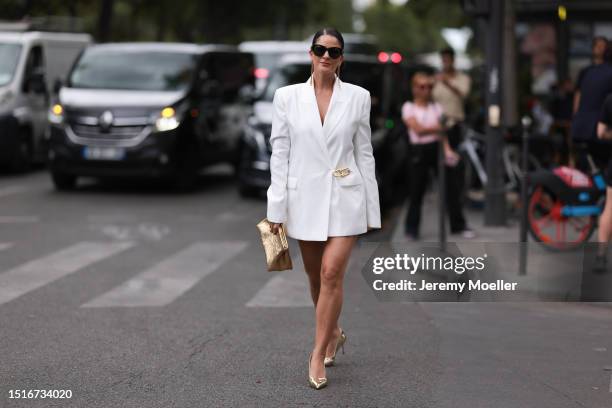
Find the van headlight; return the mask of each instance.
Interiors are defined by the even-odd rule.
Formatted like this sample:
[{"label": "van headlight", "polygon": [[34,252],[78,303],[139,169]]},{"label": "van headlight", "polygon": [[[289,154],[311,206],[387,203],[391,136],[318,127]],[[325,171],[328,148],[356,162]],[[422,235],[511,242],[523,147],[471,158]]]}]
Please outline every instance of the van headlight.
[{"label": "van headlight", "polygon": [[155,126],[157,131],[162,132],[169,131],[175,129],[180,125],[180,121],[177,117],[175,109],[171,107],[164,107],[161,111],[158,117],[155,122]]},{"label": "van headlight", "polygon": [[48,119],[50,123],[55,124],[62,124],[64,120],[64,110],[62,105],[60,104],[53,104],[49,110],[48,115]]}]

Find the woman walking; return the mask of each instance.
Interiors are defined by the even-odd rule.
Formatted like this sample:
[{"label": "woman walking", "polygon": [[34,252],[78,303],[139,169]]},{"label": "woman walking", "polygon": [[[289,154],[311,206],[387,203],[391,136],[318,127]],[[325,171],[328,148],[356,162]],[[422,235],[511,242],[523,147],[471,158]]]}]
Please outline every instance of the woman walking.
[{"label": "woman walking", "polygon": [[288,236],[298,240],[315,310],[316,323],[314,345],[308,361],[308,380],[311,387],[319,389],[327,385],[326,367],[334,364],[336,352],[348,338],[338,324],[343,300],[343,278],[350,254],[359,234],[381,227],[381,220],[370,127],[370,93],[363,88],[340,80],[339,75],[343,57],[344,42],[342,36],[336,29],[326,28],[315,33],[309,53],[312,63],[310,78],[304,83],[282,87],[276,90],[273,101],[274,109],[270,141],[272,148],[270,163],[271,184],[267,192],[267,215],[273,233],[278,233],[279,225],[283,223]]}]

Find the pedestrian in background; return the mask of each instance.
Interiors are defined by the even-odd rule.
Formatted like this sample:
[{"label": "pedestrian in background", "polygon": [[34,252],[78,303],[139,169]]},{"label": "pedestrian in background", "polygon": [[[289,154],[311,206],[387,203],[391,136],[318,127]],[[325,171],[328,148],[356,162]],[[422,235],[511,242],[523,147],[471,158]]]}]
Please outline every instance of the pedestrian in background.
[{"label": "pedestrian in background", "polygon": [[591,64],[581,69],[579,72],[576,83],[576,89],[574,94],[573,111],[575,113],[577,112],[582,94],[580,90],[584,77],[588,71],[592,68],[597,66],[603,63],[608,42],[607,38],[602,36],[595,36],[592,41],[592,57]]},{"label": "pedestrian in background", "polygon": [[[458,164],[459,156],[452,148],[444,134],[445,128],[440,124],[443,114],[443,110],[440,104],[432,100],[432,91],[434,84],[434,78],[429,74],[422,72],[416,72],[412,78],[413,101],[405,102],[402,108],[402,118],[409,130],[409,137],[412,148],[410,167],[410,180],[409,207],[405,225],[405,232],[409,239],[418,240],[421,217],[421,210],[423,198],[426,191],[429,178],[429,171],[437,171],[438,149],[438,143],[443,143],[447,173],[447,178],[453,173],[447,170]],[[465,220],[459,200],[461,193],[451,178],[446,184],[447,208],[449,213],[452,233],[461,232],[467,230]]]},{"label": "pedestrian in background", "polygon": [[[604,53],[603,62],[589,67],[584,72],[579,81],[579,90],[578,108],[572,120],[572,139],[577,142],[586,143],[588,152],[597,166],[602,169],[607,165],[610,154],[610,143],[606,140],[598,140],[596,129],[605,98],[612,92],[612,49],[608,44]],[[577,166],[582,170],[588,172],[590,169],[584,153],[579,156]]]},{"label": "pedestrian in background", "polygon": [[471,80],[469,76],[455,69],[455,54],[453,48],[446,48],[441,51],[440,55],[442,63],[442,71],[435,76],[436,80],[433,90],[433,100],[440,104],[448,120],[447,124],[448,128],[446,132],[450,144],[453,149],[457,148],[461,141],[461,132],[460,125],[465,119],[465,101],[469,94],[471,87]]},{"label": "pedestrian in background", "polygon": [[[432,94],[433,100],[441,105],[446,119],[446,137],[451,148],[456,152],[462,140],[462,129],[461,125],[465,120],[465,102],[471,90],[471,80],[469,76],[455,68],[455,52],[451,47],[443,49],[440,53],[442,64],[442,71],[437,75]],[[451,233],[459,233],[465,238],[471,238],[475,237],[474,231],[467,227],[462,215],[465,178],[465,172],[463,160],[459,160],[456,166],[448,166],[447,171],[447,185],[452,183],[451,192],[458,197],[448,197],[447,202],[451,216]],[[449,208],[455,206],[457,208]]]},{"label": "pedestrian in background", "polygon": [[[598,223],[598,240],[599,244],[595,264],[595,269],[600,272],[605,272],[607,265],[606,253],[608,244],[612,235],[612,160],[609,159],[604,173],[604,177],[607,185],[606,190],[606,195],[605,206]],[[597,135],[599,139],[606,140],[612,140],[612,93],[605,99],[597,126]]]}]

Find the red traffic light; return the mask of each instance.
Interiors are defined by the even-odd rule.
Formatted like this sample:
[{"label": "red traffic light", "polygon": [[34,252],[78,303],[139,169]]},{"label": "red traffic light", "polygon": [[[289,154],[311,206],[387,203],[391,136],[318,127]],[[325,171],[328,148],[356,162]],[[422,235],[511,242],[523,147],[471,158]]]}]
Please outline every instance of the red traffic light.
[{"label": "red traffic light", "polygon": [[397,52],[393,52],[390,57],[392,62],[397,64],[401,62],[402,58],[401,54]]}]

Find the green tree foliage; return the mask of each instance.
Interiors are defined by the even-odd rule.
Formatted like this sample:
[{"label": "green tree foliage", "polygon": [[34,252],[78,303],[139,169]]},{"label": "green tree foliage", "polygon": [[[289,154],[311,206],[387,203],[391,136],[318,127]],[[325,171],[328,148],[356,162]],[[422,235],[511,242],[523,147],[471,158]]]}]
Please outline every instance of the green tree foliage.
[{"label": "green tree foliage", "polygon": [[[18,20],[25,17],[58,16],[71,16],[80,18],[84,30],[92,34],[97,41],[181,41],[227,43],[236,43],[243,40],[282,39],[299,40],[309,38],[316,30],[326,26],[333,26],[344,32],[353,32],[354,13],[351,0],[155,0],[0,0],[3,19]],[[386,0],[378,0],[364,12],[367,33],[377,34],[383,48],[404,51],[415,51],[430,50],[440,47],[444,44],[438,29],[447,26],[460,26],[463,22],[458,0],[411,0],[402,6],[393,6]]]},{"label": "green tree foliage", "polygon": [[383,49],[397,50],[403,53],[410,53],[430,51],[439,49],[447,45],[440,34],[440,29],[446,27],[459,27],[465,24],[465,19],[458,0],[438,0],[434,1],[418,0],[412,0],[402,5],[393,5],[387,0],[379,0],[363,12],[363,16],[367,27],[366,31],[376,35]]}]

